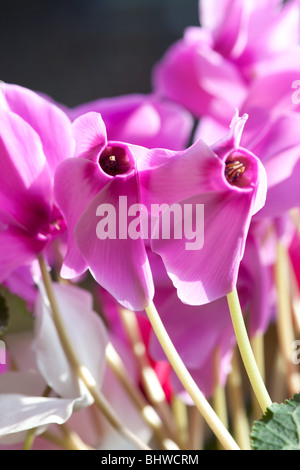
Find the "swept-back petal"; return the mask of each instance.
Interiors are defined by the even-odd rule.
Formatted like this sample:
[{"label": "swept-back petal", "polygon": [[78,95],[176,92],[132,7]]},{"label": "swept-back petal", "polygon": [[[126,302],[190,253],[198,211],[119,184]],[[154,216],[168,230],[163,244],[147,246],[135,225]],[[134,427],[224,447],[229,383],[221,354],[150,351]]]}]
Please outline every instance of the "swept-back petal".
[{"label": "swept-back petal", "polygon": [[85,158],[95,163],[98,161],[101,150],[103,150],[107,142],[106,128],[104,123],[100,114],[95,112],[89,112],[80,116],[73,122],[72,129],[76,144],[75,148],[74,157],[78,157]]},{"label": "swept-back petal", "polygon": [[[43,432],[47,426],[55,423],[60,425],[66,422],[72,414],[74,405],[77,400],[56,398],[48,398],[22,395],[20,394],[4,394],[0,396],[0,411],[1,415],[0,434],[2,444],[11,444],[24,441],[27,435],[22,432],[41,427]],[[39,433],[38,428],[36,433]]]},{"label": "swept-back petal", "polygon": [[17,227],[12,227],[0,232],[0,257],[1,261],[0,266],[0,283],[6,280],[13,271],[20,266],[31,263],[35,259],[37,254],[43,250],[47,243],[47,239],[39,239],[31,237],[29,233]]},{"label": "swept-back petal", "polygon": [[[164,239],[157,235],[165,213],[161,214],[156,227],[156,234],[152,240],[152,249],[161,256],[169,276],[177,290],[179,298],[185,303],[192,305],[201,305],[225,296],[235,288],[240,262],[243,255],[246,237],[248,232],[252,208],[252,192],[225,191],[204,194],[179,202],[184,215],[184,206],[191,203],[192,209],[192,218],[194,226],[194,240],[187,238],[184,229],[182,238],[174,238],[175,228],[172,217],[171,222],[170,239]],[[204,225],[202,219],[197,223],[197,209],[201,204],[204,208]],[[183,225],[190,221],[183,218]],[[189,246],[190,242],[195,243],[194,247]]]},{"label": "swept-back petal", "polygon": [[156,149],[148,151],[144,151],[143,157],[138,159],[137,163],[139,172],[139,179],[141,191],[141,202],[150,208],[151,204],[170,204],[203,192],[226,189],[226,185],[221,176],[224,170],[224,165],[216,155],[203,141],[200,140],[186,150],[181,152],[173,152],[162,149]]},{"label": "swept-back petal", "polygon": [[[105,350],[107,343],[107,334],[104,324],[98,314],[92,310],[92,302],[91,295],[86,291],[75,286],[54,284],[54,291],[67,333],[74,347],[81,364],[89,370],[100,389],[105,367]],[[37,357],[37,364],[42,375],[50,386],[63,398],[76,398],[82,407],[91,404],[93,400],[84,385],[74,377],[74,373],[65,354],[54,323],[48,301],[41,285],[41,292],[37,300],[35,309],[36,321],[36,329],[34,346]]]},{"label": "swept-back petal", "polygon": [[21,118],[15,114],[9,111],[2,111],[0,114],[0,145],[1,163],[0,186],[0,202],[1,210],[11,216],[17,223],[21,225],[29,231],[34,233],[49,220],[52,201],[51,180],[41,142],[39,137],[35,131]]},{"label": "swept-back petal", "polygon": [[[130,236],[127,216],[129,207],[139,203],[137,177],[134,173],[127,178],[116,177],[95,197],[77,223],[75,230],[75,236],[77,244],[92,274],[98,283],[113,295],[122,305],[133,310],[143,310],[151,302],[153,295],[153,282],[145,247],[144,240],[140,237],[135,239]],[[100,233],[98,224],[102,221],[96,214],[104,216],[107,212],[107,228]],[[123,197],[124,205],[120,201],[120,197]],[[139,217],[139,211],[135,217],[132,221]]]},{"label": "swept-back petal", "polygon": [[74,237],[74,230],[78,220],[88,206],[91,201],[101,190],[110,179],[100,169],[98,165],[84,158],[72,158],[61,163],[58,167],[55,176],[54,186],[55,198],[57,203],[67,222],[68,240],[67,251],[62,268],[61,275],[65,278],[72,278],[82,274],[87,268],[86,263],[76,244]]},{"label": "swept-back petal", "polygon": [[175,103],[163,100],[155,95],[130,94],[121,96],[100,99],[80,105],[68,111],[68,113],[72,120],[88,112],[93,112],[100,113],[105,123],[109,140],[127,142],[136,145],[141,145],[150,148],[155,148],[160,147],[178,150],[185,148],[191,134],[193,125],[193,121],[192,117],[188,111]]},{"label": "swept-back petal", "polygon": [[10,110],[21,117],[36,131],[39,136],[50,168],[53,174],[58,163],[64,159],[71,157],[74,149],[74,142],[71,129],[71,121],[63,111],[52,102],[31,90],[17,85],[2,83],[0,87],[0,92],[4,97],[6,104]]}]

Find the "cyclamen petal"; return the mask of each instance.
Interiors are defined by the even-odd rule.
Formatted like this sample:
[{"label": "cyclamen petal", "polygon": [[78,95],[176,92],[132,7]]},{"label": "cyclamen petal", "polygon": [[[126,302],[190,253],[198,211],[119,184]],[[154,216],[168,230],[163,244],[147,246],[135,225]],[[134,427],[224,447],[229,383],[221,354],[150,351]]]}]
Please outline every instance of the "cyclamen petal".
[{"label": "cyclamen petal", "polygon": [[[76,351],[79,360],[92,374],[99,388],[101,387],[105,366],[105,349],[108,341],[106,329],[100,317],[92,309],[92,296],[86,291],[75,286],[54,284],[54,290],[66,330]],[[36,327],[34,348],[36,352],[38,365],[40,372],[47,382],[57,394],[64,398],[76,398],[76,407],[88,406],[93,400],[86,388],[80,381],[74,378],[73,372],[62,347],[57,331],[53,321],[50,307],[41,286],[41,291],[36,303],[35,311],[36,321]]]},{"label": "cyclamen petal", "polygon": [[[249,117],[241,138],[241,145],[251,151],[261,160],[267,175],[268,188],[265,205],[258,213],[256,218],[278,217],[293,208],[299,206],[300,202],[299,184],[300,172],[299,160],[300,140],[299,128],[300,124],[299,104],[293,96],[293,90],[292,86],[295,76],[299,76],[300,70],[297,60],[300,52],[295,50],[293,54],[294,62],[285,69],[267,73],[262,77],[258,78],[250,88],[247,98],[242,106],[242,112],[247,113]],[[198,139],[200,137],[211,144],[214,136],[219,136],[226,131],[221,123],[211,118],[203,118],[200,123],[199,127],[195,134]]]},{"label": "cyclamen petal", "polygon": [[18,228],[12,228],[0,231],[0,257],[1,261],[0,266],[0,283],[6,280],[14,270],[20,266],[30,264],[36,257],[36,253],[42,251],[45,246],[45,240],[34,239],[26,232]]},{"label": "cyclamen petal", "polygon": [[[53,199],[53,176],[55,168],[58,162],[72,155],[74,143],[71,133],[71,123],[67,116],[52,103],[30,90],[18,86],[0,83],[0,157],[1,163],[0,186],[0,230],[2,258],[1,262],[0,277],[2,281],[14,270],[21,266],[32,262],[33,258],[50,247],[52,242],[63,234],[66,225]],[[13,248],[13,237],[16,241]]]},{"label": "cyclamen petal", "polygon": [[191,134],[193,125],[193,120],[191,114],[184,108],[175,103],[163,100],[155,95],[130,94],[109,98],[104,98],[83,104],[66,111],[72,120],[73,120],[86,113],[93,112],[100,113],[107,129],[108,136],[108,140],[125,142],[150,148],[167,148],[175,150],[179,150],[185,148]]},{"label": "cyclamen petal", "polygon": [[72,414],[76,400],[72,399],[51,398],[28,396],[20,394],[0,394],[0,411],[1,415],[0,434],[0,440],[1,444],[11,444],[24,441],[26,437],[26,432],[31,429],[36,429],[36,433],[44,432],[46,427],[54,423],[60,425],[66,422]]},{"label": "cyclamen petal", "polygon": [[88,159],[95,163],[97,162],[100,153],[104,148],[107,141],[106,128],[100,114],[94,112],[90,112],[81,116],[73,122],[72,129],[76,144],[75,148],[74,157],[80,157]]},{"label": "cyclamen petal", "polygon": [[74,277],[84,272],[88,269],[99,283],[117,298],[120,303],[126,307],[142,310],[149,304],[153,296],[153,283],[143,239],[139,237],[134,239],[127,233],[128,227],[125,213],[121,215],[125,221],[125,236],[111,235],[99,238],[97,228],[100,221],[98,217],[98,208],[110,206],[119,219],[119,197],[127,198],[127,208],[140,203],[138,179],[136,165],[138,157],[133,154],[135,148],[140,158],[143,153],[144,149],[119,142],[107,141],[105,127],[100,115],[93,112],[77,117],[73,124],[74,135],[76,140],[76,157],[61,163],[57,169],[55,181],[55,198],[59,207],[66,219],[68,226],[68,247],[61,274],[65,277]]},{"label": "cyclamen petal", "polygon": [[9,111],[0,112],[0,126],[1,130],[0,141],[1,169],[0,182],[1,186],[0,197],[1,210],[11,216],[16,222],[24,227],[29,232],[36,233],[37,227],[40,227],[48,221],[51,209],[51,182],[46,160],[40,139],[37,133],[21,118],[17,115]]},{"label": "cyclamen petal", "polygon": [[240,105],[246,95],[246,85],[236,67],[219,54],[208,47],[201,37],[196,43],[195,39],[194,28],[186,30],[184,37],[176,43],[172,45],[163,58],[153,67],[153,84],[156,94],[174,101],[185,107],[198,118],[203,115],[221,116],[225,119],[233,112],[235,107]]},{"label": "cyclamen petal", "polygon": [[81,215],[85,210],[88,205],[109,180],[99,169],[99,166],[88,159],[82,158],[73,158],[67,160],[59,165],[56,172],[54,186],[55,198],[67,222],[68,237],[67,252],[64,258],[61,274],[63,278],[73,278],[79,276],[87,270],[88,266],[74,239],[74,230]]},{"label": "cyclamen petal", "polygon": [[150,209],[152,204],[172,204],[178,202],[178,193],[183,200],[200,192],[206,192],[226,188],[226,184],[221,180],[215,179],[215,173],[221,173],[223,169],[223,164],[214,152],[203,141],[199,140],[186,150],[181,152],[176,152],[163,149],[144,150],[143,155],[139,157],[137,163],[139,171],[139,178],[143,199],[143,203]]},{"label": "cyclamen petal", "polygon": [[285,6],[281,0],[254,0],[250,1],[240,0],[222,0],[218,1],[202,0],[200,3],[200,21],[203,27],[211,31],[213,35],[215,43],[215,49],[229,57],[238,59],[241,64],[274,56],[285,50],[292,45],[298,43],[299,35],[297,20],[297,2],[289,1]]},{"label": "cyclamen petal", "polygon": [[0,83],[0,97],[5,107],[22,118],[39,135],[48,164],[53,176],[57,164],[64,159],[72,156],[74,148],[74,141],[72,137],[71,122],[65,113],[49,100],[43,97],[31,90],[14,84]]},{"label": "cyclamen petal", "polygon": [[[251,214],[251,206],[252,194],[233,192],[217,192],[204,194],[179,202],[184,213],[184,206],[189,204],[195,209],[199,205],[204,205],[204,226],[197,227],[191,250],[186,248],[191,241],[185,237],[178,239],[172,238],[167,240],[152,238],[152,249],[161,256],[169,276],[177,290],[179,298],[185,303],[192,305],[201,305],[220,298],[233,291],[236,285],[239,266],[243,255],[246,235],[248,231]],[[201,231],[204,230],[204,239],[203,246],[196,244],[201,238]],[[171,225],[171,238],[175,232],[174,225]],[[194,212],[193,221],[197,220]]]},{"label": "cyclamen petal", "polygon": [[[254,337],[258,334],[264,334],[269,326],[273,312],[272,277],[273,264],[268,264],[263,260],[261,235],[259,235],[259,226],[260,222],[252,222],[247,239],[244,256],[241,263],[239,275],[240,285],[240,290],[246,292],[248,315],[248,327],[250,337]],[[244,294],[241,291],[241,296]]]},{"label": "cyclamen petal", "polygon": [[[278,61],[279,67],[284,69],[286,61],[286,55],[290,53],[290,49],[299,43],[299,0],[284,2],[277,0],[249,0],[222,0],[218,1],[202,0],[199,5],[200,21],[201,27],[186,28],[182,38],[172,45],[153,69],[153,84],[155,92],[161,96],[174,100],[187,108],[198,118],[206,116],[226,122],[235,107],[240,107],[246,96],[249,84],[255,83],[257,78],[264,75],[273,61]],[[296,74],[293,80],[298,79]]]},{"label": "cyclamen petal", "polygon": [[[132,310],[142,310],[148,306],[154,295],[154,290],[152,277],[143,238],[133,239],[128,232],[130,228],[127,213],[129,206],[138,205],[138,185],[137,176],[135,174],[125,179],[116,177],[93,199],[77,223],[74,234],[78,248],[83,255],[92,274],[98,283],[107,290],[124,306]],[[109,225],[110,221],[108,220],[107,234],[101,233],[101,239],[96,236],[97,226],[101,219],[96,216],[98,207],[105,207],[109,204],[108,211],[114,209],[113,213],[107,215],[112,217],[112,229]],[[127,206],[122,207],[120,203],[120,197],[125,197]]]}]

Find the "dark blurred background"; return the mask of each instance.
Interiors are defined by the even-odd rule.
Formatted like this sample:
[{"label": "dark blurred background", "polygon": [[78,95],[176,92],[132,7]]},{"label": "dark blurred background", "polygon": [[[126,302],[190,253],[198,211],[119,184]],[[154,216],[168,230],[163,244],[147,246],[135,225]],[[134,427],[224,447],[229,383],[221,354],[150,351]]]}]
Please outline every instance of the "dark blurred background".
[{"label": "dark blurred background", "polygon": [[1,3],[0,14],[0,80],[21,85],[47,94],[68,106],[72,106],[101,97],[113,96],[129,93],[147,93],[151,91],[151,68],[162,56],[166,50],[174,41],[182,36],[185,27],[199,25],[198,12],[198,0],[75,0],[71,1],[41,0],[8,0]]}]

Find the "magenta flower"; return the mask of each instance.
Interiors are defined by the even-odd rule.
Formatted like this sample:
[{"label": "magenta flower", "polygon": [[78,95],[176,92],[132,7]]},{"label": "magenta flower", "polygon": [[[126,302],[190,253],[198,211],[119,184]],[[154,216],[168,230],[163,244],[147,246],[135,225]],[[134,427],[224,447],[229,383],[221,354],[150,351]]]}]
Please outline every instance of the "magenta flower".
[{"label": "magenta flower", "polygon": [[1,261],[0,272],[0,282],[6,279],[19,266],[30,263],[37,255],[48,246],[51,241],[61,233],[64,226],[64,221],[53,200],[53,176],[55,168],[58,162],[72,155],[73,147],[73,141],[71,133],[71,123],[65,114],[55,106],[32,91],[14,85],[0,84],[0,150],[1,164],[0,187],[0,257]]},{"label": "magenta flower", "polygon": [[[154,204],[168,204],[167,208],[162,207],[151,241],[152,250],[161,256],[181,300],[187,304],[198,305],[213,301],[228,294],[235,288],[240,262],[243,257],[245,242],[252,216],[263,207],[266,195],[266,177],[264,168],[255,155],[239,145],[244,125],[247,118],[235,116],[231,124],[231,130],[228,136],[210,148],[200,140],[184,152],[168,152],[158,149],[146,152],[138,160],[142,202],[149,208]],[[180,208],[184,218],[179,223],[186,225],[194,223],[193,228],[178,237],[176,231],[178,222],[171,215],[173,207]],[[167,214],[171,218],[171,227],[169,240],[157,235]],[[204,207],[204,219],[198,216],[197,210]]]},{"label": "magenta flower", "polygon": [[108,139],[112,141],[120,141],[143,146],[149,148],[153,148],[162,147],[174,150],[180,150],[185,148],[190,138],[193,126],[193,119],[190,113],[185,109],[175,103],[163,100],[153,94],[148,95],[136,94],[132,94],[109,98],[104,98],[80,105],[72,109],[66,111],[72,121],[81,115],[91,111],[100,113],[105,124],[107,133]]},{"label": "magenta flower", "polygon": [[[238,145],[246,117],[234,118],[229,136],[210,149],[201,140],[185,151],[173,151],[162,149],[150,149],[107,140],[105,127],[100,115],[92,112],[81,116],[72,123],[76,142],[75,157],[62,162],[57,169],[55,181],[56,200],[68,224],[68,248],[61,275],[68,278],[76,277],[89,269],[96,281],[122,304],[134,310],[143,310],[152,299],[154,291],[151,272],[145,246],[146,237],[143,231],[132,237],[129,233],[127,210],[141,203],[151,217],[151,242],[153,250],[161,255],[182,300],[194,304],[207,302],[223,296],[234,288],[251,216],[261,208],[265,199],[265,175],[263,167],[255,156]],[[182,208],[186,203],[192,211],[187,217],[191,219],[200,204],[205,206],[205,243],[202,250],[190,241],[190,232],[178,239],[172,235],[167,239],[157,236],[158,218],[152,210],[153,204],[177,204]],[[113,221],[98,218],[113,209]],[[186,244],[191,242],[193,246],[188,252],[185,248]],[[98,233],[105,223],[107,233]],[[126,206],[120,204],[120,198],[126,198]],[[220,244],[220,225],[222,229],[222,241]],[[169,229],[174,232],[171,220]]]},{"label": "magenta flower", "polygon": [[153,85],[156,92],[183,105],[197,117],[205,115],[228,119],[228,114],[232,115],[235,106],[240,108],[249,84],[266,68],[273,59],[285,61],[284,53],[292,46],[299,42],[298,1],[289,1],[284,6],[280,0],[267,0],[248,2],[241,0],[228,1],[224,0],[205,0],[200,2],[200,17],[201,27],[191,27],[186,30],[183,38],[172,45],[153,69]]},{"label": "magenta flower", "polygon": [[299,2],[293,0],[286,2],[279,0],[266,0],[247,2],[240,0],[230,1],[226,0],[200,0],[199,5],[200,20],[204,29],[210,32],[213,38],[214,49],[238,65],[247,81],[251,80],[250,74],[256,71],[256,66],[265,61],[278,57],[299,42]]},{"label": "magenta flower", "polygon": [[[128,234],[126,212],[118,203],[122,197],[126,200],[126,208],[139,203],[139,186],[135,158],[129,145],[118,142],[107,141],[105,126],[100,114],[92,112],[81,116],[73,122],[73,130],[76,142],[76,146],[74,158],[66,160],[58,166],[55,179],[55,194],[58,204],[66,219],[68,228],[68,246],[61,273],[63,277],[70,278],[82,275],[88,268],[98,283],[115,297],[123,305],[135,310],[143,310],[153,298],[153,282],[143,238],[132,239]],[[104,216],[108,209],[113,210],[112,225],[108,223],[107,234],[99,234],[100,215]]]},{"label": "magenta flower", "polygon": [[[292,87],[296,77],[300,75],[300,68],[297,62],[300,51],[295,50],[291,55],[294,59],[294,64],[287,63],[285,69],[278,70],[279,64],[267,74],[260,78],[250,87],[246,98],[241,107],[241,112],[249,114],[249,119],[241,140],[241,144],[255,154],[262,162],[267,173],[268,189],[266,203],[263,209],[257,214],[256,218],[280,216],[291,209],[300,205],[300,190],[299,186],[300,170],[300,106],[294,98],[295,91]],[[201,120],[195,135],[196,139],[200,137],[209,142],[213,141],[217,135],[222,135],[225,131],[224,123],[209,117]]]},{"label": "magenta flower", "polygon": [[[42,144],[43,151],[52,176],[54,174],[57,164],[65,158],[71,157],[74,149],[74,143],[72,135],[70,120],[62,110],[52,102],[35,92],[26,88],[14,84],[0,83],[0,110],[9,110],[20,117],[37,133]],[[33,167],[35,162],[32,162]]]}]

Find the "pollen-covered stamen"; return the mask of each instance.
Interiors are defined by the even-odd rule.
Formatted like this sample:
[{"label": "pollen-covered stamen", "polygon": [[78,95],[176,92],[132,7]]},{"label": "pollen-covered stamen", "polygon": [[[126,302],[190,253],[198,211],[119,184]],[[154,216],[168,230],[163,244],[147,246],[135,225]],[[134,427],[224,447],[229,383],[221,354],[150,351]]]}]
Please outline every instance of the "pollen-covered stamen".
[{"label": "pollen-covered stamen", "polygon": [[225,163],[226,167],[225,168],[225,175],[228,182],[233,185],[238,185],[240,178],[243,174],[245,172],[246,168],[245,164],[237,160],[231,161],[233,160],[227,160]]},{"label": "pollen-covered stamen", "polygon": [[101,154],[100,156],[99,163],[103,171],[111,176],[121,175],[128,172],[132,167],[132,161],[127,153],[125,148],[116,146],[107,146]]}]

